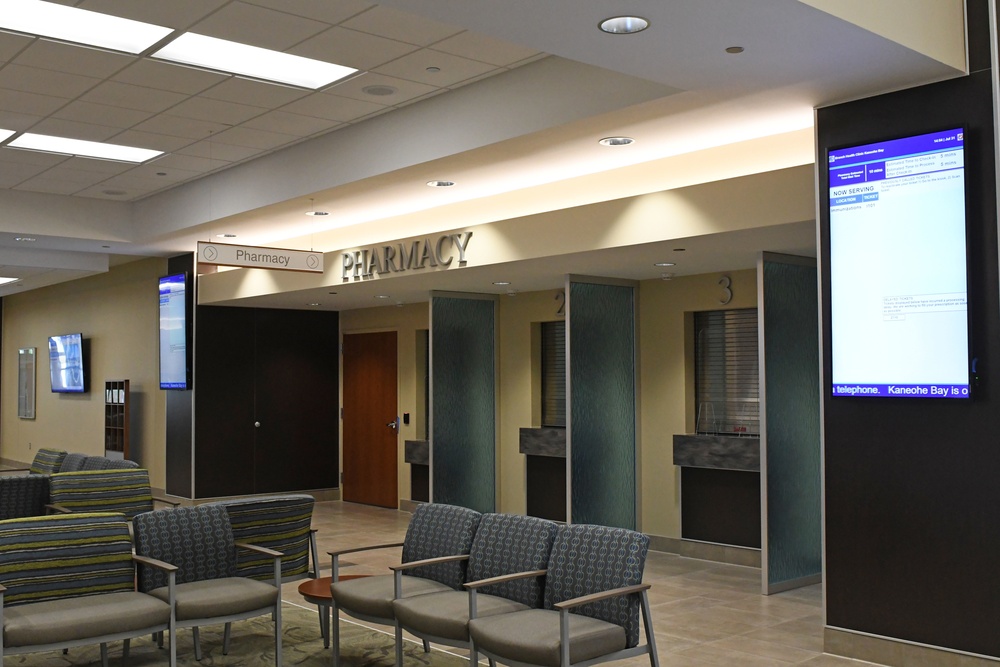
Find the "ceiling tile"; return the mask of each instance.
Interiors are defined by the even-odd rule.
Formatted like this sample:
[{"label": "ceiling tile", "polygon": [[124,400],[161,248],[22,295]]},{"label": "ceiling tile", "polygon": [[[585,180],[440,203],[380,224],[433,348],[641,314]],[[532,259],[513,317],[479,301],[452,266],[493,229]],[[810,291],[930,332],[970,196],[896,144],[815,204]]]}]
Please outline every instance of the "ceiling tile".
[{"label": "ceiling tile", "polygon": [[203,139],[208,136],[217,134],[228,128],[225,124],[161,114],[137,125],[133,128],[140,131],[196,139]]},{"label": "ceiling tile", "polygon": [[82,101],[74,101],[55,112],[54,117],[69,120],[113,127],[119,130],[128,128],[152,116],[150,112],[122,108]]},{"label": "ceiling tile", "polygon": [[0,161],[0,183],[0,187],[11,187],[22,182],[34,177],[48,169],[50,167],[43,165],[36,165],[8,162]]},{"label": "ceiling tile", "polygon": [[193,97],[170,109],[170,115],[231,125],[237,125],[257,116],[264,112],[263,108],[238,104],[231,102],[201,97]]},{"label": "ceiling tile", "polygon": [[249,3],[332,24],[339,23],[376,5],[362,0],[338,0],[334,2],[327,0],[245,0]]},{"label": "ceiling tile", "polygon": [[0,63],[8,61],[14,58],[18,53],[32,42],[33,38],[16,34],[0,32]]},{"label": "ceiling tile", "polygon": [[503,41],[477,33],[467,31],[451,37],[434,44],[434,50],[499,66],[508,66],[539,54],[537,50]]},{"label": "ceiling tile", "polygon": [[[497,68],[492,65],[428,49],[421,50],[403,57],[376,69],[377,72],[438,87],[447,87],[468,79],[483,75]],[[428,72],[427,67],[438,67],[440,71]]]},{"label": "ceiling tile", "polygon": [[35,124],[41,120],[43,116],[17,113],[4,110],[0,110],[0,128],[18,131],[27,131]]},{"label": "ceiling tile", "polygon": [[10,189],[27,179],[16,172],[6,170],[2,164],[0,164],[0,188]]},{"label": "ceiling tile", "polygon": [[292,135],[300,137],[310,136],[317,133],[332,129],[342,124],[338,121],[290,113],[282,111],[272,111],[246,122],[245,127]]},{"label": "ceiling tile", "polygon": [[174,152],[180,155],[187,155],[215,160],[223,160],[231,162],[239,162],[260,154],[260,150],[255,148],[225,144],[212,140],[201,140]]},{"label": "ceiling tile", "polygon": [[377,6],[343,23],[345,27],[421,46],[425,46],[461,32],[462,28],[434,21],[412,14],[380,6]]},{"label": "ceiling tile", "polygon": [[[367,72],[359,76],[351,79],[326,90],[326,93],[358,100],[380,104],[399,105],[434,91],[436,87],[372,72]],[[371,86],[392,87],[397,91],[390,95],[372,95],[363,90]]]},{"label": "ceiling tile", "polygon": [[78,171],[85,171],[93,173],[103,174],[107,176],[121,173],[134,168],[134,164],[120,162],[108,160],[101,160],[78,157],[71,157],[57,167],[60,169],[72,169]]},{"label": "ceiling tile", "polygon": [[131,177],[152,179],[161,181],[164,183],[175,183],[182,182],[201,175],[200,171],[187,170],[160,164],[160,160],[155,160],[149,163],[138,166],[131,170],[127,175]]},{"label": "ceiling tile", "polygon": [[81,99],[85,101],[151,112],[162,112],[189,97],[175,92],[110,81],[106,81],[84,95]]},{"label": "ceiling tile", "polygon": [[275,108],[309,95],[311,91],[279,85],[264,83],[238,77],[232,77],[227,80],[201,93],[201,97],[216,99],[259,107]]},{"label": "ceiling tile", "polygon": [[41,152],[3,147],[0,150],[0,163],[5,164],[26,165],[39,166],[44,168],[48,168],[68,160],[67,156]]},{"label": "ceiling tile", "polygon": [[289,53],[301,56],[330,62],[362,70],[369,70],[416,50],[417,46],[339,27],[335,27],[290,49]]},{"label": "ceiling tile", "polygon": [[78,96],[100,83],[100,79],[13,64],[8,64],[0,70],[0,88],[4,88],[40,94],[48,94],[58,97],[73,98]]},{"label": "ceiling tile", "polygon": [[54,180],[58,179],[77,184],[77,190],[83,187],[89,186],[103,181],[109,178],[109,174],[92,171],[70,168],[64,163],[45,172],[44,179]]},{"label": "ceiling tile", "polygon": [[[132,192],[103,183],[89,187],[75,193],[75,196],[120,201],[128,201],[136,198],[144,194],[144,192]],[[122,190],[122,194],[113,194]],[[108,194],[104,191],[112,192],[112,194]]]},{"label": "ceiling tile", "polygon": [[178,29],[185,29],[230,0],[170,0],[166,2],[162,0],[130,0],[126,3],[119,0],[86,0],[78,4],[81,8]]},{"label": "ceiling tile", "polygon": [[143,194],[155,191],[161,189],[171,184],[155,178],[137,178],[126,173],[112,177],[101,183],[100,189],[121,189],[126,191],[128,195],[133,196],[137,194]]},{"label": "ceiling tile", "polygon": [[32,128],[33,132],[49,135],[89,141],[102,142],[118,133],[117,129],[109,127],[50,117],[42,121]]},{"label": "ceiling tile", "polygon": [[47,178],[44,174],[23,182],[18,185],[13,189],[21,191],[26,191],[65,195],[72,195],[84,187],[79,184],[60,179],[55,179]]},{"label": "ceiling tile", "polygon": [[212,138],[216,141],[222,143],[255,148],[262,150],[270,150],[297,141],[299,137],[243,127],[235,127],[219,133]]},{"label": "ceiling tile", "polygon": [[155,161],[155,165],[172,169],[178,169],[196,172],[205,173],[229,166],[231,162],[219,159],[211,159],[200,157],[173,153],[163,156]]},{"label": "ceiling tile", "polygon": [[304,18],[243,2],[232,2],[192,27],[190,31],[197,33],[250,45],[282,51],[328,28],[328,24]]},{"label": "ceiling tile", "polygon": [[138,60],[137,57],[86,47],[66,44],[39,39],[12,61],[19,65],[29,66],[49,70],[101,78],[108,77]]},{"label": "ceiling tile", "polygon": [[142,59],[113,77],[114,81],[146,87],[187,94],[196,94],[231,77],[226,75],[185,66],[149,59]]},{"label": "ceiling tile", "polygon": [[387,108],[387,106],[379,104],[321,93],[320,92],[286,106],[281,109],[283,111],[343,122],[349,122]]},{"label": "ceiling tile", "polygon": [[47,116],[66,104],[67,99],[0,88],[0,109],[16,113],[43,116]]},{"label": "ceiling tile", "polygon": [[193,143],[190,138],[173,136],[136,130],[127,130],[114,136],[112,140],[117,143],[167,152],[173,152]]}]

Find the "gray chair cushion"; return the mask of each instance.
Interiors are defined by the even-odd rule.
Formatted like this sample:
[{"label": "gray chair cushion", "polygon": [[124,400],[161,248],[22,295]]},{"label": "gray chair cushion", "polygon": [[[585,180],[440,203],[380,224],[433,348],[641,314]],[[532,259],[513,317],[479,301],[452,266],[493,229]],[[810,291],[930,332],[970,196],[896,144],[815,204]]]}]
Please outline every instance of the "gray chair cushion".
[{"label": "gray chair cushion", "polygon": [[[393,610],[394,586],[393,575],[382,575],[337,582],[331,585],[332,597],[339,607],[348,611],[374,618],[381,618],[390,621],[394,619]],[[449,586],[433,580],[403,575],[402,580],[402,593],[404,597],[414,596],[453,590]]]},{"label": "gray chair cushion", "polygon": [[51,600],[5,608],[3,616],[4,645],[12,647],[54,644],[108,635],[140,631],[167,623],[169,619],[170,609],[168,604],[151,596],[135,592],[119,592],[94,596]]},{"label": "gray chair cushion", "polygon": [[[443,504],[422,504],[416,508],[407,530],[402,551],[402,562],[407,563],[418,560],[451,555],[468,554],[482,514],[467,508]],[[466,580],[466,561],[414,568],[406,573],[411,576],[427,578],[444,583],[457,591]]]},{"label": "gray chair cushion", "polygon": [[[477,648],[517,661],[550,667],[558,667],[560,663],[560,628],[559,611],[532,609],[527,611],[474,619],[468,625],[470,634]],[[570,663],[574,664],[625,649],[627,645],[625,630],[618,625],[576,614],[570,614]]]},{"label": "gray chair cushion", "polygon": [[[396,600],[392,603],[395,616],[405,628],[418,634],[450,639],[467,643],[469,637],[467,625],[469,621],[469,593],[462,591],[446,591]],[[477,599],[477,617],[485,617],[530,609],[526,605],[501,597],[478,594]]]},{"label": "gray chair cushion", "polygon": [[[192,582],[176,585],[175,591],[176,617],[178,621],[222,617],[240,614],[275,605],[279,590],[273,585],[247,578],[236,577]],[[150,595],[166,602],[169,598],[169,590],[164,587],[150,591]]]}]

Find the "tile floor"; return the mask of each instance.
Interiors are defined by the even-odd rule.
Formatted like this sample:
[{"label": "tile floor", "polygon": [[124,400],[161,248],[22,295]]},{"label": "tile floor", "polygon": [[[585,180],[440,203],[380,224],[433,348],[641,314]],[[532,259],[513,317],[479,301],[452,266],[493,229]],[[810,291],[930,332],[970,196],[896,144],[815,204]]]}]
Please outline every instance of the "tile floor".
[{"label": "tile floor", "polygon": [[[658,651],[662,667],[783,667],[790,664],[812,667],[860,667],[873,664],[822,654],[822,589],[817,585],[767,597],[759,594],[759,570],[680,557],[659,552],[649,552],[644,579],[651,584],[650,601]],[[323,575],[329,575],[330,561],[326,551],[357,546],[402,541],[410,515],[403,512],[337,501],[317,503],[314,518]],[[385,574],[389,565],[399,562],[399,548],[352,554],[342,560],[342,574]],[[297,592],[298,581],[285,585],[282,598],[290,602],[303,602]],[[648,667],[648,659],[641,658],[615,663],[627,667]]]}]

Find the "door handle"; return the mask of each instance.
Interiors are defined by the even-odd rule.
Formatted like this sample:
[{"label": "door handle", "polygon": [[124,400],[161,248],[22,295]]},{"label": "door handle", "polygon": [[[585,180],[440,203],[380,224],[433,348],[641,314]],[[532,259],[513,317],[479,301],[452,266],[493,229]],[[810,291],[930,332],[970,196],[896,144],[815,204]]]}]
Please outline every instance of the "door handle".
[{"label": "door handle", "polygon": [[395,431],[398,427],[398,420],[399,422],[398,416],[397,418],[390,422],[386,423],[386,426],[391,428]]}]

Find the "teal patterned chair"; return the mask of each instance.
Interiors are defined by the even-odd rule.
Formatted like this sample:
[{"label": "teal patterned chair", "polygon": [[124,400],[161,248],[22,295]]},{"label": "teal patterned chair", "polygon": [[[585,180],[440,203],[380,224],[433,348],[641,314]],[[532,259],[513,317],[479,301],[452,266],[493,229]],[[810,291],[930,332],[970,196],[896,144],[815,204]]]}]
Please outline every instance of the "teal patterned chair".
[{"label": "teal patterned chair", "polygon": [[[470,649],[468,622],[473,611],[478,618],[543,607],[544,575],[558,527],[555,522],[533,517],[508,514],[489,513],[483,515],[475,535],[467,561],[467,591],[448,591],[394,600],[393,607],[398,626],[423,640]],[[411,563],[392,568],[398,577],[411,568]],[[474,651],[469,663],[474,666],[478,661]]]},{"label": "teal patterned chair", "polygon": [[[93,513],[47,516],[0,521],[0,663],[9,655],[65,649],[88,644],[100,644],[102,666],[108,666],[107,641],[124,640],[123,659],[127,658],[130,638],[170,631],[169,666],[176,665],[175,634],[173,628],[172,601],[174,569],[169,564],[133,556],[127,522],[121,514]],[[160,599],[136,591],[134,563],[137,559],[161,573],[167,595]]]},{"label": "teal patterned chair", "polygon": [[46,506],[49,501],[50,491],[50,479],[48,475],[27,474],[15,476],[0,476],[0,520],[46,515]]},{"label": "teal patterned chair", "polygon": [[[340,667],[339,612],[372,623],[395,626],[396,665],[402,665],[402,631],[396,624],[393,609],[393,599],[459,589],[466,580],[466,559],[455,560],[447,557],[468,555],[482,515],[474,510],[445,504],[421,504],[415,510],[402,543],[385,544],[332,552],[333,565],[331,590],[333,615],[332,632],[332,644],[334,667]],[[397,576],[393,574],[359,578],[346,581],[339,581],[339,557],[345,554],[392,547],[402,547],[402,563],[433,559],[440,560],[409,569],[405,575]],[[424,641],[425,652],[430,646]]]},{"label": "teal patterned chair", "polygon": [[[223,654],[229,654],[230,622],[270,614],[274,621],[274,659],[276,667],[281,667],[282,659],[281,636],[281,553],[272,550],[235,541],[228,513],[224,507],[208,504],[194,507],[181,507],[171,511],[147,512],[136,516],[133,521],[135,554],[171,563],[177,566],[174,602],[176,628],[193,628],[196,661],[202,658],[198,632],[200,626],[224,623]],[[272,562],[272,576],[269,583],[237,575],[237,549],[247,549],[268,557]],[[139,564],[138,590],[165,601],[169,594],[166,581],[161,572]]]},{"label": "teal patterned chair", "polygon": [[[652,667],[659,667],[651,621],[647,593],[650,586],[641,582],[649,541],[648,537],[633,530],[580,524],[561,527],[552,548],[546,578],[543,608],[473,619],[467,624],[474,649],[492,660],[510,665],[536,665],[548,667],[570,667],[648,655]],[[640,645],[641,631],[645,634],[645,643]]]}]

